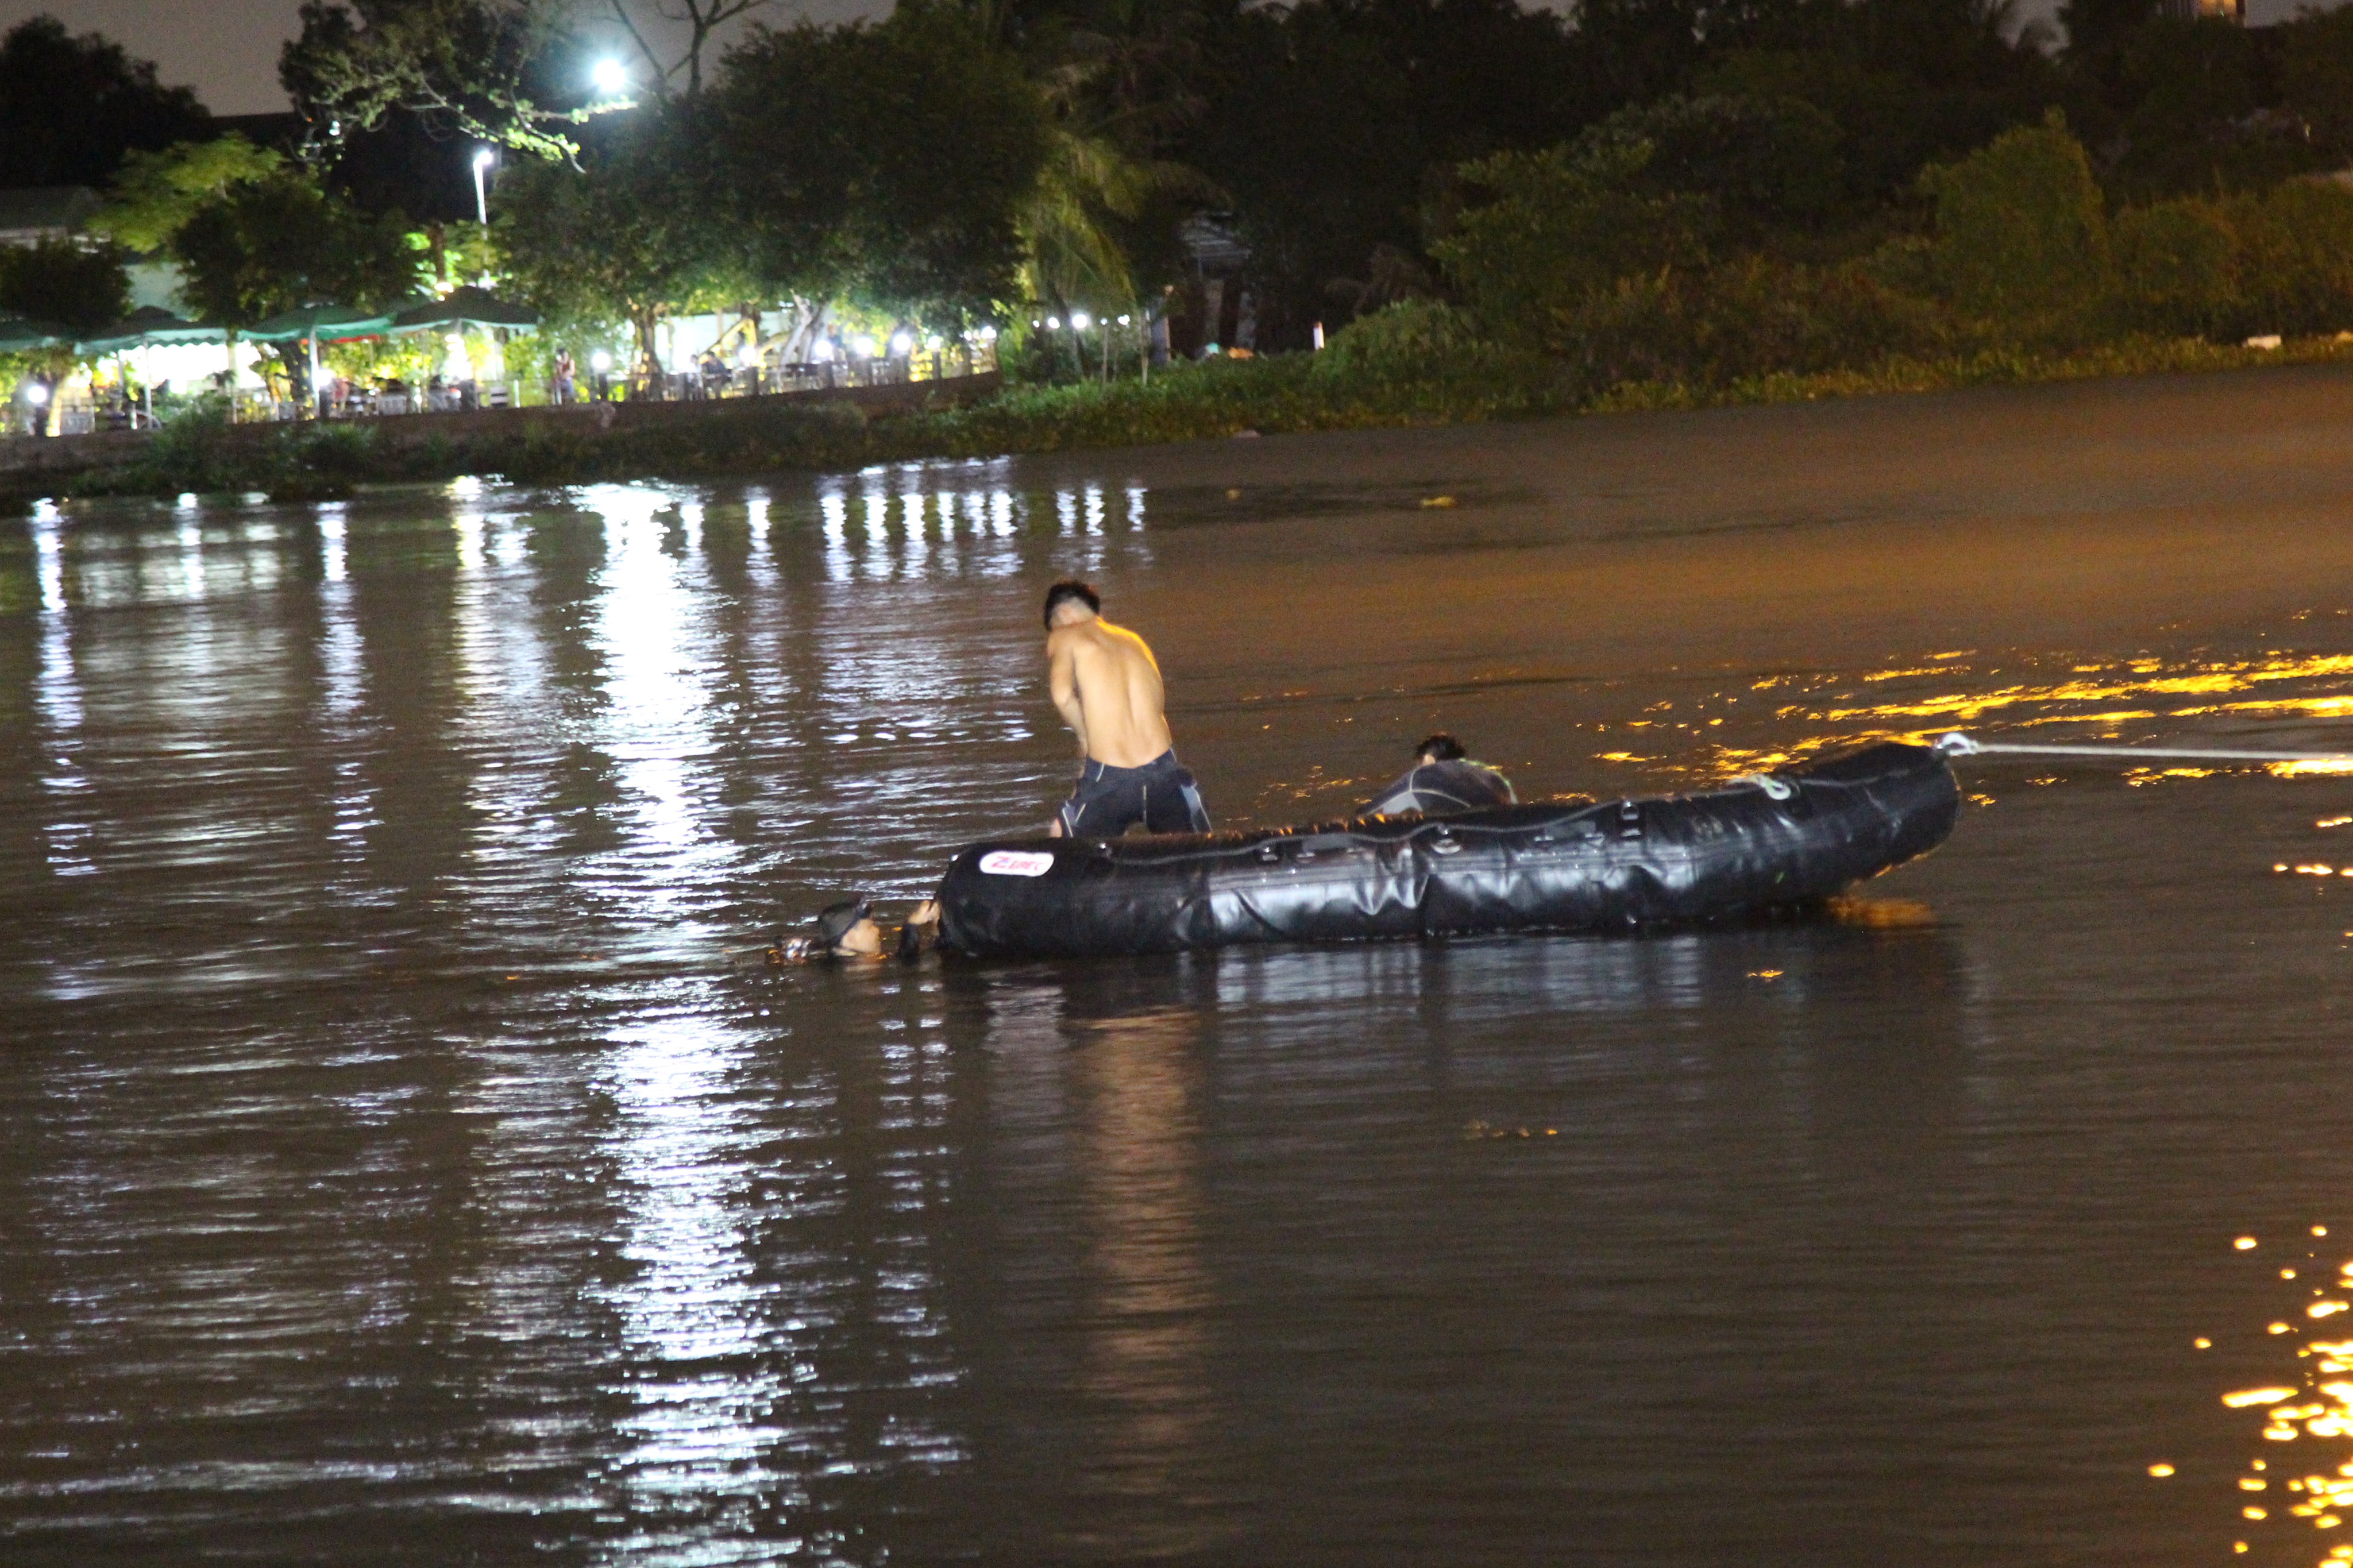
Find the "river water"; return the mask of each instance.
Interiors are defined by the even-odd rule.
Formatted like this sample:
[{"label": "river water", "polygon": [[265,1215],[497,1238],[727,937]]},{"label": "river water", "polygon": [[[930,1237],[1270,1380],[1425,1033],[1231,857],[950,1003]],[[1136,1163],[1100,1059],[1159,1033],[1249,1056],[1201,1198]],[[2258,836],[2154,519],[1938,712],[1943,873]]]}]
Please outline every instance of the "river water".
[{"label": "river water", "polygon": [[1678,788],[1895,733],[2329,747],[2353,744],[2353,378],[2316,371],[1725,413],[1266,440],[700,488],[399,489],[326,507],[216,500],[45,508],[0,536],[0,1558],[11,1563],[2191,1563],[2327,1559],[2353,1445],[2333,1293],[2353,1245],[2348,1162],[2353,779],[2325,769],[1969,765],[1954,841],[1820,921],[1700,934],[1380,945],[1083,964],[747,971],[733,960],[847,889],[918,896],[961,841],[1045,819],[1072,765],[1043,688],[1036,606],[1050,579],[1082,573],[1160,652],[1180,748],[1228,825],[1342,812],[1444,726],[1536,795]]}]

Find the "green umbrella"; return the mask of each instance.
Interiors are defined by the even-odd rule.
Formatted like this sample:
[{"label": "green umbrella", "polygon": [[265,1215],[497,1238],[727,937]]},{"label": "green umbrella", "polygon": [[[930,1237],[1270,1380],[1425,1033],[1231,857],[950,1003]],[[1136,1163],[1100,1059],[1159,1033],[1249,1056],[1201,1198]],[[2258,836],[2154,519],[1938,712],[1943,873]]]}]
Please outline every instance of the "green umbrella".
[{"label": "green umbrella", "polygon": [[218,343],[227,342],[227,332],[224,327],[185,320],[162,308],[146,307],[79,343],[81,353],[100,356],[151,344]]},{"label": "green umbrella", "polygon": [[19,318],[0,319],[0,353],[24,353],[69,346],[72,343],[74,335],[70,329],[55,323]]},{"label": "green umbrella", "polygon": [[332,342],[383,334],[394,321],[390,311],[374,311],[339,305],[317,305],[280,313],[238,332],[244,340],[264,342],[286,342],[309,339],[318,342]]},{"label": "green umbrella", "polygon": [[541,323],[539,316],[529,310],[502,301],[480,288],[464,285],[443,299],[426,300],[398,312],[394,319],[394,331],[404,332],[435,330],[462,330],[468,327],[532,331]]}]

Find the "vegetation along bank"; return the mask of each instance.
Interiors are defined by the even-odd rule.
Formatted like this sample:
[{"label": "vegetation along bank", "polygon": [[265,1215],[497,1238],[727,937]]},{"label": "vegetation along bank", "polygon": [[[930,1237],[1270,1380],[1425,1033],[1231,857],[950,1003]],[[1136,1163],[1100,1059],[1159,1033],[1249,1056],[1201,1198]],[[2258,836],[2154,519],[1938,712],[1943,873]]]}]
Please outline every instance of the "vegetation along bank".
[{"label": "vegetation along bank", "polygon": [[[85,330],[125,302],[113,279],[132,262],[169,262],[190,313],[234,325],[320,300],[365,307],[481,279],[543,318],[506,358],[538,374],[561,353],[636,365],[664,353],[663,324],[789,303],[798,342],[989,341],[1008,385],[976,406],[892,414],[745,399],[691,421],[394,439],[363,423],[232,436],[198,395],[136,454],[61,481],[77,492],[232,489],[323,495],[354,483],[481,471],[531,482],[816,467],[1278,431],[1652,407],[2340,356],[2353,312],[2353,7],[2253,28],[2226,15],[2180,18],[2141,0],[2067,0],[2052,30],[1979,0],[1762,0],[1731,14],[1695,0],[1590,1],[1570,20],[1501,0],[1315,0],[1241,9],[1198,0],[902,5],[881,23],[753,28],[730,48],[638,64],[628,92],[594,91],[564,29],[522,27],[530,4],[476,6],[500,47],[461,62],[431,48],[426,7],[379,0],[359,30],[316,5],[283,66],[304,133],[272,146],[206,132],[183,104],[163,145],[121,149],[87,234],[0,254],[0,309]],[[448,132],[500,151],[484,226],[427,167]],[[340,374],[364,374],[391,347],[354,345],[329,356]],[[300,393],[301,355],[263,348],[258,363]],[[784,115],[777,103],[888,104],[892,112]]]}]

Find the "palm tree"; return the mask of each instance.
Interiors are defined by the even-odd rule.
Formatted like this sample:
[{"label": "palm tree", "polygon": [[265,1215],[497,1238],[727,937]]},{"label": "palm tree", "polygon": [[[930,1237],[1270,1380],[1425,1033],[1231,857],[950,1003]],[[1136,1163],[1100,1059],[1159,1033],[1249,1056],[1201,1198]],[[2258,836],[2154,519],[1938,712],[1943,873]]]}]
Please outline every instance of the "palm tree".
[{"label": "palm tree", "polygon": [[[1138,298],[1130,259],[1115,230],[1119,221],[1135,219],[1155,201],[1193,198],[1208,205],[1222,200],[1222,192],[1195,170],[1153,155],[1166,132],[1201,107],[1184,89],[1181,68],[1191,57],[1192,8],[1161,0],[1102,0],[1083,17],[1053,19],[1024,39],[1029,69],[1053,116],[1047,156],[1036,184],[1015,216],[1025,255],[1019,279],[1033,300],[1055,303],[1123,304]],[[1012,48],[1022,21],[1008,0],[965,0],[966,12],[996,47]]]}]

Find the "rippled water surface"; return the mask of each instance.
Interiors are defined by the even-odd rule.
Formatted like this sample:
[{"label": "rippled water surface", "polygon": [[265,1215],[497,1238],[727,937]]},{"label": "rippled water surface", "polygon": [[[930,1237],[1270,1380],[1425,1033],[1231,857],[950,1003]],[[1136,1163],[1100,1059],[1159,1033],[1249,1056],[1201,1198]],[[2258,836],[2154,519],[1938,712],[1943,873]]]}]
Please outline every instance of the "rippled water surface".
[{"label": "rippled water surface", "polygon": [[2353,778],[2327,769],[1971,765],[1954,842],[1824,921],[1706,933],[1264,951],[1124,963],[754,972],[731,961],[847,889],[917,897],[960,842],[1045,819],[1072,765],[1044,690],[1035,608],[1048,581],[1083,573],[1161,654],[1180,747],[1223,823],[1284,822],[1347,809],[1444,726],[1536,795],[1678,788],[1892,734],[2353,747],[2353,380],[2317,372],[1725,414],[1265,441],[705,488],[401,489],[318,508],[216,500],[48,508],[0,531],[0,1558],[18,1562],[1931,1564],[2321,1563],[2353,1529],[2353,1365],[2348,1081]]}]

